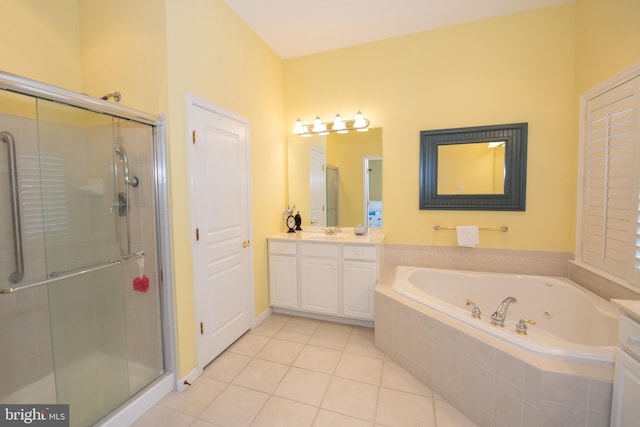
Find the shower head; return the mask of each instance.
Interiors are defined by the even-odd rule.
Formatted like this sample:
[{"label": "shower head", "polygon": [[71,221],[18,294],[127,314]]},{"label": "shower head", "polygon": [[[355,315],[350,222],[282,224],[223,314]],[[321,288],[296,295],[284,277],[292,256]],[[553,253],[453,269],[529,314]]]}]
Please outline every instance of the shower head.
[{"label": "shower head", "polygon": [[122,147],[118,146],[115,146],[117,147],[114,147],[114,151],[120,156],[122,162],[124,162],[128,163],[128,159],[126,153]]},{"label": "shower head", "polygon": [[101,97],[101,99],[106,101],[110,98],[113,98],[116,103],[120,102],[121,98],[121,93],[116,91],[117,92],[110,93],[105,95]]},{"label": "shower head", "polygon": [[125,183],[134,187],[138,186],[139,182],[138,178],[134,176],[130,178],[129,175],[128,160],[126,152],[123,147],[118,145],[114,147],[115,153],[119,155],[121,163],[123,164],[123,168]]}]

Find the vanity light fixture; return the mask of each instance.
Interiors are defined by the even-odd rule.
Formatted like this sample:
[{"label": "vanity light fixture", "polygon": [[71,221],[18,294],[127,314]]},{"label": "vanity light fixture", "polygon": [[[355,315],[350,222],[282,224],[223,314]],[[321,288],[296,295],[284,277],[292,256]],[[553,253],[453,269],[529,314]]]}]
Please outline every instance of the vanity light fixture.
[{"label": "vanity light fixture", "polygon": [[333,130],[339,133],[348,133],[348,130],[346,129],[346,125],[339,114],[336,114],[333,124],[332,129]]},{"label": "vanity light fixture", "polygon": [[322,122],[318,115],[315,119],[313,125],[309,124],[305,124],[298,118],[295,123],[294,133],[306,137],[316,134],[319,135],[327,135],[332,132],[343,133],[347,133],[351,130],[355,130],[360,132],[369,131],[369,120],[364,117],[360,111],[357,112],[355,119],[343,120],[341,116],[337,114],[332,122]]}]

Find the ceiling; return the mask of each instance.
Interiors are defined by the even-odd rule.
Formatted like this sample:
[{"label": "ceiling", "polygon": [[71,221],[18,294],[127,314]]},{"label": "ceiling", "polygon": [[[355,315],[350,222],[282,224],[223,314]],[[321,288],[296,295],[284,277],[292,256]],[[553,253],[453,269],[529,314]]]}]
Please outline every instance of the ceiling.
[{"label": "ceiling", "polygon": [[540,8],[573,2],[572,0],[367,0],[224,0],[232,9],[282,60],[414,33],[441,27]]}]

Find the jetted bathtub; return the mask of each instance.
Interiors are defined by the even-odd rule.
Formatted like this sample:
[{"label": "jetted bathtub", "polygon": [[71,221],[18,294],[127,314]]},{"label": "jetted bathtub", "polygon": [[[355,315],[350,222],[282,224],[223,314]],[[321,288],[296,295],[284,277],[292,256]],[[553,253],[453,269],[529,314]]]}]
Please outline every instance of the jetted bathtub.
[{"label": "jetted bathtub", "polygon": [[[612,366],[617,338],[618,310],[611,303],[588,291],[566,278],[448,270],[417,267],[397,266],[391,289],[396,292],[446,315],[461,321],[477,329],[536,354],[583,363]],[[511,296],[518,300],[509,306],[503,328],[491,325],[491,315],[505,298]],[[527,336],[515,333],[516,323],[521,319],[534,320],[535,325],[527,324]],[[473,318],[471,314],[472,305],[467,305],[467,300],[473,301],[482,311],[481,319]]]}]

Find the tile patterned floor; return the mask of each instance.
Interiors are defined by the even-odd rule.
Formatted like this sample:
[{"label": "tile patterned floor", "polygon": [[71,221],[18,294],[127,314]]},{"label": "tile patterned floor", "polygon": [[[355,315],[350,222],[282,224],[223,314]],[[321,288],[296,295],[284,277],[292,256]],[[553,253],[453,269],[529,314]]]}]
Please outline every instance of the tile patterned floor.
[{"label": "tile patterned floor", "polygon": [[183,392],[170,394],[139,419],[133,426],[140,427],[212,427],[274,426],[293,427],[392,426],[459,427],[476,426],[444,400],[387,357],[375,347],[373,329],[276,314],[272,314],[258,326],[243,336],[205,368],[202,376]]}]

